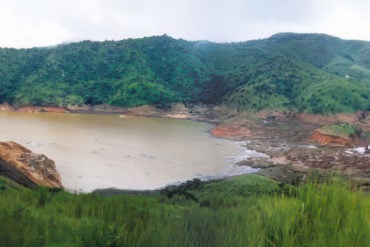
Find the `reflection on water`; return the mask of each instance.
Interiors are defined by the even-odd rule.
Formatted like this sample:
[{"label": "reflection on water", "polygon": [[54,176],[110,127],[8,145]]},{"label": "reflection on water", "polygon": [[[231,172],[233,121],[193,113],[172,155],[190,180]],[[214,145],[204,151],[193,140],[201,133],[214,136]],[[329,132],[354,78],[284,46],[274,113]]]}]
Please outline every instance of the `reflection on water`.
[{"label": "reflection on water", "polygon": [[43,153],[56,162],[57,168],[61,174],[64,186],[69,190],[89,192],[95,189],[112,187],[124,189],[152,189],[164,186],[164,185],[197,177],[217,177],[238,172],[233,165],[235,159],[246,156],[245,149],[239,149],[240,144],[212,137],[209,133],[210,124],[175,119],[130,117],[120,118],[115,115],[106,116],[50,113],[22,113],[0,112],[0,141],[12,140],[19,143],[38,153]]}]

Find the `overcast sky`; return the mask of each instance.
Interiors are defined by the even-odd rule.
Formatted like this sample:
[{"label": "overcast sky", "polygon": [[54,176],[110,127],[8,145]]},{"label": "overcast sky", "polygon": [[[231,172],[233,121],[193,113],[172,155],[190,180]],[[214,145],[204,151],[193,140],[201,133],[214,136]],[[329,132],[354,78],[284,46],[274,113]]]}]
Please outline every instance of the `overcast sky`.
[{"label": "overcast sky", "polygon": [[46,46],[67,42],[85,40],[116,40],[166,34],[176,38],[181,38],[189,40],[207,40],[220,42],[242,41],[269,37],[276,32],[325,33],[348,39],[355,39],[370,40],[370,0],[365,0],[0,0],[0,47],[23,47]]}]

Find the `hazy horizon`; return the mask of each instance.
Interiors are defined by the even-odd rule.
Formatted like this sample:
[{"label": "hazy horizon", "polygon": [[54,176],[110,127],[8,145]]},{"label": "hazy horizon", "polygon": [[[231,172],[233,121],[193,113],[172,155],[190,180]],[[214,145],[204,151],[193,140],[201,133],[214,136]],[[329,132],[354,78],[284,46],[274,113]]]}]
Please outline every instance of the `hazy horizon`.
[{"label": "hazy horizon", "polygon": [[370,19],[367,15],[370,11],[370,2],[363,0],[349,1],[339,0],[304,0],[300,1],[288,0],[264,0],[260,1],[246,0],[230,0],[226,2],[219,0],[159,0],[155,1],[143,0],[57,0],[53,1],[41,0],[28,1],[24,0],[11,1],[7,0],[0,0],[0,47],[24,48],[53,46],[63,43],[70,43],[85,40],[99,41],[110,40],[121,40],[129,38],[138,38],[166,34],[176,39],[180,38],[191,41],[200,40],[205,40],[213,42],[237,42],[267,38],[276,33],[284,32],[305,33],[323,33],[345,39],[370,40],[370,33],[365,31],[370,25]]},{"label": "hazy horizon", "polygon": [[183,40],[191,42],[202,42],[202,41],[206,42],[222,44],[233,43],[245,42],[257,40],[267,39],[277,34],[283,33],[300,34],[304,35],[305,34],[313,34],[326,35],[345,40],[356,40],[361,41],[370,42],[370,40],[358,39],[347,39],[340,37],[324,33],[308,33],[288,32],[279,32],[271,35],[267,37],[252,39],[248,40],[232,41],[219,42],[210,40],[192,40],[186,39],[179,37],[174,37],[165,33],[156,35],[152,35],[134,38],[128,37],[120,39],[112,40],[111,39],[99,40],[85,39],[69,41],[64,41],[60,43],[42,46],[22,47],[0,47],[1,48],[25,49],[40,48],[51,48],[56,47],[61,45],[65,45],[82,42],[87,41],[93,42],[118,41],[126,40],[131,39],[141,39],[146,38],[163,36],[165,35],[171,38],[178,40]]}]

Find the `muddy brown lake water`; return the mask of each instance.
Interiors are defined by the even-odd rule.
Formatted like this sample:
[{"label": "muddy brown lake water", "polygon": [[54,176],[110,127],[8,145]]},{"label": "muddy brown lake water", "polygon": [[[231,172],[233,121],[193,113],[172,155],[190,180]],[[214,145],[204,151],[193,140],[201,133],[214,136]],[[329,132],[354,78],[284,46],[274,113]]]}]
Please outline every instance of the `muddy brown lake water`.
[{"label": "muddy brown lake water", "polygon": [[166,185],[194,178],[213,178],[251,172],[254,170],[247,167],[238,167],[233,164],[247,156],[259,155],[244,149],[241,142],[234,142],[213,137],[210,133],[211,125],[205,123],[176,119],[160,118],[126,117],[121,118],[116,115],[91,115],[48,113],[32,113],[0,112],[0,141],[14,141],[26,146],[35,152],[45,154],[56,162],[57,169],[61,173],[63,184],[67,190],[81,192],[89,192],[95,189],[104,188],[134,189],[139,190],[160,188]]}]

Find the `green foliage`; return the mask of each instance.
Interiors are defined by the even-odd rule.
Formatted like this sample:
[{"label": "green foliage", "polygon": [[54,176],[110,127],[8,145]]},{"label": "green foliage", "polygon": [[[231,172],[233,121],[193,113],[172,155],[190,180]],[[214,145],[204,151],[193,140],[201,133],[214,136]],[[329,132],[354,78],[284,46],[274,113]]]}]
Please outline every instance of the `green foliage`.
[{"label": "green foliage", "polygon": [[370,105],[370,101],[369,97],[370,93],[370,88],[368,84],[352,80],[341,79],[334,81],[327,81],[313,85],[304,90],[298,99],[299,107],[313,113],[343,112],[353,112],[362,109],[368,109]]},{"label": "green foliage", "polygon": [[223,104],[241,110],[260,110],[265,108],[282,109],[297,109],[314,113],[351,112],[370,108],[369,96],[370,78],[370,43],[360,41],[347,41],[321,34],[304,34],[282,33],[263,40],[234,43],[220,44],[204,41],[192,42],[174,39],[165,35],[145,38],[116,41],[95,42],[87,41],[47,48],[20,49],[0,49],[0,102],[6,102],[17,105],[44,105],[63,106],[77,104],[111,104],[119,106],[135,106],[148,104],[166,107],[175,102],[218,104]]},{"label": "green foliage", "polygon": [[175,92],[171,91],[164,86],[163,85],[149,82],[145,83],[133,83],[126,85],[117,92],[110,100],[111,105],[126,106],[151,105],[155,105],[159,107],[167,107],[170,103],[175,101],[176,97]]},{"label": "green foliage", "polygon": [[349,138],[353,136],[359,135],[361,131],[359,128],[353,125],[343,123],[341,124],[337,124],[327,125],[321,128],[320,127],[320,131],[326,134],[331,135],[338,136],[344,138]]},{"label": "green foliage", "polygon": [[76,195],[63,192],[50,192],[46,189],[32,190],[8,187],[0,190],[0,246],[367,246],[370,240],[370,216],[369,212],[370,202],[368,195],[356,189],[351,189],[348,184],[335,177],[324,183],[309,182],[298,187],[280,187],[276,182],[254,175],[244,175],[217,182],[204,184],[197,188],[190,188],[190,192],[200,199],[198,203],[180,196],[168,197],[158,194],[148,196],[138,195],[123,195],[105,198],[93,193]]}]

